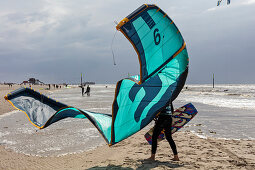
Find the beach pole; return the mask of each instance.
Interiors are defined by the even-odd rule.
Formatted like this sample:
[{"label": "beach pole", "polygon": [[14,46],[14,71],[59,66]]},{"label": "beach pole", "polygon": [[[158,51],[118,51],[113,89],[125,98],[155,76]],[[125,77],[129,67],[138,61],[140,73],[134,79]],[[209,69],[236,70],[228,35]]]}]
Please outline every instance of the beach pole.
[{"label": "beach pole", "polygon": [[81,74],[81,87],[82,85],[82,72]]},{"label": "beach pole", "polygon": [[214,72],[213,74],[213,89],[214,87]]}]

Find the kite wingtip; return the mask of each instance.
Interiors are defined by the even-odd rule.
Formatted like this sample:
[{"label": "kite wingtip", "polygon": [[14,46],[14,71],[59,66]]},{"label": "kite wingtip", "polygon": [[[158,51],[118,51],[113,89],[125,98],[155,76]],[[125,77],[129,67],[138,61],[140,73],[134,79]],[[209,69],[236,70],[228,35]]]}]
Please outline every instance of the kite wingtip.
[{"label": "kite wingtip", "polygon": [[4,95],[4,99],[7,100],[8,100],[7,94],[5,97]]},{"label": "kite wingtip", "polygon": [[129,19],[128,18],[124,18],[124,19],[120,21],[116,27],[117,30],[119,31],[121,27],[129,21]]}]

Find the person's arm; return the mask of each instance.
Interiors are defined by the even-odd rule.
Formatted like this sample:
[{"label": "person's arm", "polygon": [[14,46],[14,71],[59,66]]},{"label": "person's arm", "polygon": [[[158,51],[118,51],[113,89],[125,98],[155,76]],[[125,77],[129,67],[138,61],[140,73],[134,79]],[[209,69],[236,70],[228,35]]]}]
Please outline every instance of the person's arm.
[{"label": "person's arm", "polygon": [[174,108],[172,102],[171,103],[171,109],[172,115],[174,112]]}]

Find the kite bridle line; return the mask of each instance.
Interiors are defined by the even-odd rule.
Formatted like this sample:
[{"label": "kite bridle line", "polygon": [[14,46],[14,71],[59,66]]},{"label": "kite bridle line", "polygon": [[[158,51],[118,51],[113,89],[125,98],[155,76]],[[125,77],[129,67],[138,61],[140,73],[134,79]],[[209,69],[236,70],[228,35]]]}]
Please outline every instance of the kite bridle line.
[{"label": "kite bridle line", "polygon": [[112,39],[111,45],[111,49],[113,60],[114,65],[116,65],[116,63],[113,49],[113,43],[117,33],[117,30],[116,30]]}]

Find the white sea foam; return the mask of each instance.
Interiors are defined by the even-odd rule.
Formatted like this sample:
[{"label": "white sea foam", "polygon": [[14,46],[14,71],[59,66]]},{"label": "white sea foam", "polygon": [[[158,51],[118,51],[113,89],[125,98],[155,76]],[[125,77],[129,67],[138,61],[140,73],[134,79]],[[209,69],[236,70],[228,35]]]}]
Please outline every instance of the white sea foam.
[{"label": "white sea foam", "polygon": [[9,145],[15,145],[17,142],[4,139],[5,140],[1,141],[1,143]]},{"label": "white sea foam", "polygon": [[0,138],[1,138],[5,136],[10,134],[11,133],[7,131],[5,132],[1,132],[0,130]]},{"label": "white sea foam", "polygon": [[211,85],[187,85],[182,92],[178,97],[178,100],[190,102],[194,102],[206,104],[215,106],[233,108],[247,109],[251,110],[255,110],[255,85],[218,85],[214,88],[213,89]]},{"label": "white sea foam", "polygon": [[203,134],[195,132],[196,131],[189,131],[194,134],[200,138],[205,139],[207,139],[207,136]]}]

